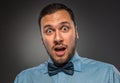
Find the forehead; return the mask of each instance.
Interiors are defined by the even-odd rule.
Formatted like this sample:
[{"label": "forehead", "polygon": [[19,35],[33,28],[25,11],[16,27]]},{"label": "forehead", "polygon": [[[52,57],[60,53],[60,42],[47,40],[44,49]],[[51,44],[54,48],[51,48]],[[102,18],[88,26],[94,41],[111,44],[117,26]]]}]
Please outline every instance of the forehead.
[{"label": "forehead", "polygon": [[61,10],[57,11],[54,13],[47,15],[43,17],[42,16],[41,23],[41,27],[42,27],[49,24],[50,25],[56,25],[60,23],[65,21],[69,23],[73,23],[72,19],[71,18],[69,13],[65,10]]}]

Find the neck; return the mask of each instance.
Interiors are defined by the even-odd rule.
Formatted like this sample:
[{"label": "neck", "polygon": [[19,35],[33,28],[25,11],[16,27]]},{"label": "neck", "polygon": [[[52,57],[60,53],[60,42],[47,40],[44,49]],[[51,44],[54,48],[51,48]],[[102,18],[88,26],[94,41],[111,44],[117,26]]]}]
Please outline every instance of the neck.
[{"label": "neck", "polygon": [[54,65],[58,67],[62,67],[68,63],[68,60],[67,62],[61,64],[59,63],[55,63],[54,61]]}]

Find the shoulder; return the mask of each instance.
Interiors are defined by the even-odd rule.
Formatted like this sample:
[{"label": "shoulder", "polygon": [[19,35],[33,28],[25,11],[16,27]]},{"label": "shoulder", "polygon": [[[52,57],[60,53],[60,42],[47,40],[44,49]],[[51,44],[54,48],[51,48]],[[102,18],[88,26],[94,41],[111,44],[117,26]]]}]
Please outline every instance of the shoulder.
[{"label": "shoulder", "polygon": [[86,72],[93,75],[94,74],[95,75],[99,75],[104,77],[105,76],[111,77],[110,78],[111,80],[115,79],[119,81],[118,83],[120,82],[120,73],[114,65],[107,63],[95,60],[87,58],[82,58],[81,56],[82,68],[83,72]]},{"label": "shoulder", "polygon": [[26,78],[24,79],[37,76],[38,74],[41,75],[46,72],[47,72],[47,62],[46,62],[44,63],[43,63],[38,66],[33,67],[28,69],[26,69],[20,72],[16,77],[17,78],[22,79]]},{"label": "shoulder", "polygon": [[112,64],[100,61],[99,61],[92,59],[81,57],[82,67],[82,68],[86,70],[87,69],[91,69],[99,71],[99,70],[104,71],[105,70],[106,71],[107,70],[108,71],[116,69],[115,68],[113,64],[112,66]]}]

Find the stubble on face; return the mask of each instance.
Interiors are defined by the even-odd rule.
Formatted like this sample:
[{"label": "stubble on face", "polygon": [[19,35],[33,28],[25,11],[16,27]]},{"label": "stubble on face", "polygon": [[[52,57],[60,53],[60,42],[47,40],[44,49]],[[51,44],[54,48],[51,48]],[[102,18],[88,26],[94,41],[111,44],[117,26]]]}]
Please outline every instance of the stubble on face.
[{"label": "stubble on face", "polygon": [[[47,51],[47,52],[50,56],[53,61],[56,65],[60,66],[65,64],[71,59],[75,52],[76,41],[77,41],[78,36],[77,32],[75,28],[76,28],[72,20],[71,19],[71,18],[67,11],[63,10],[59,11],[58,11],[52,14],[44,16],[41,21],[41,26],[42,40]],[[62,22],[64,22],[65,21],[69,23],[68,27],[69,25],[69,32],[65,33],[64,33],[58,28],[62,25],[58,25]],[[45,31],[44,30],[44,26],[45,26],[48,25],[53,26],[51,27],[55,30],[53,30],[53,34],[49,35],[46,35]],[[61,41],[55,40],[55,35],[57,34],[59,33],[58,39]]]}]

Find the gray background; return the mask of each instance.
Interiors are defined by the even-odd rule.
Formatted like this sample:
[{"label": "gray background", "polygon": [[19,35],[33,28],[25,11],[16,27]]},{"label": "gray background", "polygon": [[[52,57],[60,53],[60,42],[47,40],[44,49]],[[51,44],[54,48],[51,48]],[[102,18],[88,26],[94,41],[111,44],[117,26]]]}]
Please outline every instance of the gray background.
[{"label": "gray background", "polygon": [[48,56],[42,44],[39,30],[38,21],[38,16],[41,9],[42,8],[47,4],[53,2],[59,2],[64,3],[68,6],[74,10],[75,15],[79,33],[79,39],[77,44],[77,48],[78,52],[81,56],[90,58],[105,62],[110,63],[114,65],[120,70],[120,36],[120,5],[119,1],[113,0],[57,0],[26,0],[6,0],[3,2],[2,0],[0,3],[0,83],[13,83],[15,77],[19,72],[23,70],[31,67],[36,66],[48,59]]}]

